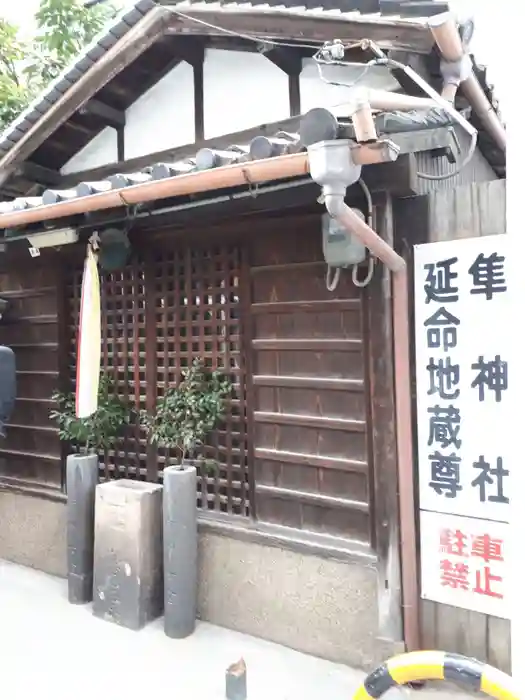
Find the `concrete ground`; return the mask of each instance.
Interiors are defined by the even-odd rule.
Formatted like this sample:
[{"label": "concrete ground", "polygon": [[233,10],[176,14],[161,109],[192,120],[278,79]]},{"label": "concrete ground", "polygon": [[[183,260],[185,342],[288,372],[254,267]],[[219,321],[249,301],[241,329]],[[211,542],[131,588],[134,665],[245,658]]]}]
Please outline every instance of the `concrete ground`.
[{"label": "concrete ground", "polygon": [[[67,603],[66,581],[0,560],[0,696],[44,700],[65,700],[89,698],[99,700],[139,700],[158,693],[165,698],[187,698],[191,700],[224,700],[224,675],[227,666],[243,656],[248,668],[248,700],[350,700],[364,674],[355,670],[296,652],[281,646],[201,622],[194,635],[186,640],[176,641],[167,638],[163,633],[161,619],[139,632],[133,632],[93,617],[89,606],[74,606]],[[388,700],[411,698],[421,700],[437,700],[447,698],[466,700],[472,696],[452,692],[431,690],[411,691],[400,689],[383,696]]]}]

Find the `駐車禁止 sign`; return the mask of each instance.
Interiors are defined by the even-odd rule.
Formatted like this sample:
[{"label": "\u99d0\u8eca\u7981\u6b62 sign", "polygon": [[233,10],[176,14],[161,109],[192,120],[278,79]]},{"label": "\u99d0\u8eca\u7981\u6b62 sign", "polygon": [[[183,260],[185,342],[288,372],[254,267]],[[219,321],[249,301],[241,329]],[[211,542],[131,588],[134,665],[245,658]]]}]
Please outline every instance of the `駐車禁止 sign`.
[{"label": "\u99d0\u8eca\u7981\u6b62 sign", "polygon": [[511,344],[519,341],[510,321],[509,296],[512,292],[507,255],[507,235],[501,235],[416,245],[414,261],[415,344],[416,354],[418,458],[421,534],[422,593],[425,598],[502,617],[508,617],[505,574],[506,568],[506,541],[511,501],[510,477],[513,467],[512,432],[515,428],[508,392],[512,379]]}]

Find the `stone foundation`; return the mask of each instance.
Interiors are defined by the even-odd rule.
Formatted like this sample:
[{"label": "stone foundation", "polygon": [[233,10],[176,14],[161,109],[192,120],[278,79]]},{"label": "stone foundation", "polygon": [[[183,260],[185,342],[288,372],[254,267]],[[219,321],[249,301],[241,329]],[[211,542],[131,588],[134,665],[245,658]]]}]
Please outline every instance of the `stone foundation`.
[{"label": "stone foundation", "polygon": [[[199,544],[199,617],[213,623],[286,645],[295,649],[331,660],[367,669],[398,651],[393,645],[378,641],[375,636],[377,625],[376,570],[360,565],[337,561],[240,540],[206,531],[201,533]],[[66,577],[66,505],[0,491],[0,557],[54,574]]]}]

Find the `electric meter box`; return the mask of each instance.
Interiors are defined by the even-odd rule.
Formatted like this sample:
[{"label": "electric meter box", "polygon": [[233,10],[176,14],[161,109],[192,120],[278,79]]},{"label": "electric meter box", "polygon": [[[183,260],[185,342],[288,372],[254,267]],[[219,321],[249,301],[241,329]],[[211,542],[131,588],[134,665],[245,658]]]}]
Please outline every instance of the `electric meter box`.
[{"label": "electric meter box", "polygon": [[[366,246],[357,237],[353,235],[335,219],[328,214],[324,214],[322,218],[322,228],[323,252],[326,263],[331,267],[340,268],[345,268],[359,264],[365,261],[367,254]],[[360,210],[352,209],[364,222],[365,218]]]}]

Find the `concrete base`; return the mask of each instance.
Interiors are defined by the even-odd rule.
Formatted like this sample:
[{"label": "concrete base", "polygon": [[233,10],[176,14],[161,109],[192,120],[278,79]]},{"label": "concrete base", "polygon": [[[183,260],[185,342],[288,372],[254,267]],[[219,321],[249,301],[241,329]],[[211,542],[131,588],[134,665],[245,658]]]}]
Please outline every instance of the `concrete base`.
[{"label": "concrete base", "polygon": [[67,577],[67,504],[0,490],[0,558],[19,564],[37,569],[46,573],[63,577]]},{"label": "concrete base", "polygon": [[[377,627],[376,574],[374,569],[246,542],[207,532],[199,535],[199,614],[202,619],[332,660],[367,669],[397,652],[394,646],[377,640],[375,634]],[[0,492],[0,557],[66,576],[65,505]]]},{"label": "concrete base", "polygon": [[347,663],[360,668],[369,668],[398,652],[394,645],[377,639],[378,619],[376,569],[241,541],[207,533],[200,538],[199,610],[201,618],[222,626],[282,644],[291,648],[337,662]]},{"label": "concrete base", "polygon": [[95,616],[114,622],[130,629],[138,630],[163,613],[162,561],[162,485],[124,479],[100,484],[96,489],[93,612]]}]

